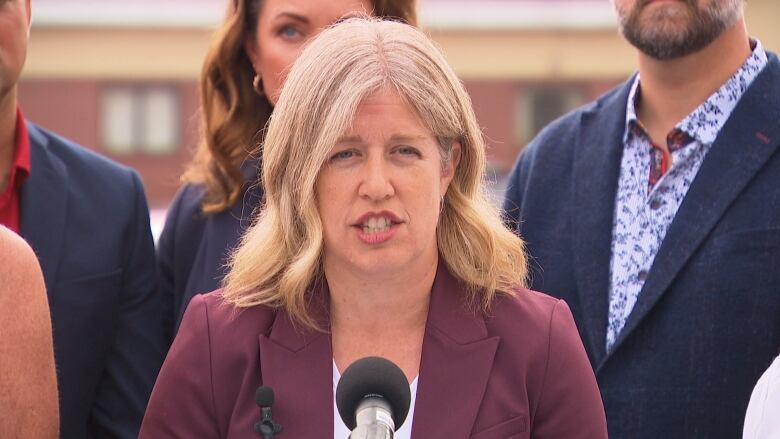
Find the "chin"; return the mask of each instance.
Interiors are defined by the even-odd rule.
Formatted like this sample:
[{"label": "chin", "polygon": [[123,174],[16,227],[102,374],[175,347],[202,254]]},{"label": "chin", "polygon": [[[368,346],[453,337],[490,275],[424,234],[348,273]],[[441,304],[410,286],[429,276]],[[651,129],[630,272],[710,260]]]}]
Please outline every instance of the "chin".
[{"label": "chin", "polygon": [[364,259],[355,262],[356,267],[359,271],[372,276],[394,275],[408,271],[413,264],[413,258],[405,258],[392,255],[382,255],[377,254],[373,255],[367,255]]}]

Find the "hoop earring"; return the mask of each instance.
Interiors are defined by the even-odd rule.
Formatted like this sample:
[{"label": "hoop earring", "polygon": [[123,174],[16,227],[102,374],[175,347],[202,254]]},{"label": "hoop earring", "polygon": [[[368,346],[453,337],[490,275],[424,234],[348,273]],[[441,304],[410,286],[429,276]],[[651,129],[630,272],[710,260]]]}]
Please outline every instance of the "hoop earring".
[{"label": "hoop earring", "polygon": [[256,74],[253,79],[252,86],[255,93],[259,96],[264,96],[263,86],[262,82],[262,78],[260,74]]}]

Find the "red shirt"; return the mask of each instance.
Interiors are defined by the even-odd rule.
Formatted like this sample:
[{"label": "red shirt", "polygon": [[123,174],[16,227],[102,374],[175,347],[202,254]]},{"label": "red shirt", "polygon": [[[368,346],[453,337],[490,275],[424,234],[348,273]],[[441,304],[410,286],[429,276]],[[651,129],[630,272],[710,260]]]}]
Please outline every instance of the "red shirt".
[{"label": "red shirt", "polygon": [[29,175],[31,167],[29,137],[24,118],[20,108],[17,105],[17,120],[15,133],[14,156],[11,166],[8,179],[8,183],[4,191],[0,195],[0,224],[4,225],[18,234],[20,233],[20,199],[21,187]]}]

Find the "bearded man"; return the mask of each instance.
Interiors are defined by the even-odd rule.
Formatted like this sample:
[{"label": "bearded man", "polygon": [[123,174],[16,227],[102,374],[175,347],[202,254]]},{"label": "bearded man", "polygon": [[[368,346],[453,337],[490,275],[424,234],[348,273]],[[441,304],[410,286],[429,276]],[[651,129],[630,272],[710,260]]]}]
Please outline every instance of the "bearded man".
[{"label": "bearded man", "polygon": [[752,386],[780,348],[780,69],[779,59],[747,35],[742,0],[613,0],[622,35],[638,50],[638,72],[623,85],[551,124],[523,151],[511,175],[504,206],[508,221],[524,239],[539,268],[532,280],[532,288],[566,299],[573,312],[600,385],[611,438],[739,438]]}]

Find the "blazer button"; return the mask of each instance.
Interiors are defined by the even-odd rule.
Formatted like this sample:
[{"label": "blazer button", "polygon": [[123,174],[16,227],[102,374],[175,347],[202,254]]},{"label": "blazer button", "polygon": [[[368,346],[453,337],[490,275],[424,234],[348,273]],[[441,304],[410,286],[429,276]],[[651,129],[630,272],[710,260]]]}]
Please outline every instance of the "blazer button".
[{"label": "blazer button", "polygon": [[653,200],[652,202],[651,200],[650,206],[649,206],[651,210],[658,210],[661,206],[661,202],[657,200]]}]

